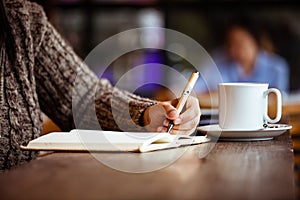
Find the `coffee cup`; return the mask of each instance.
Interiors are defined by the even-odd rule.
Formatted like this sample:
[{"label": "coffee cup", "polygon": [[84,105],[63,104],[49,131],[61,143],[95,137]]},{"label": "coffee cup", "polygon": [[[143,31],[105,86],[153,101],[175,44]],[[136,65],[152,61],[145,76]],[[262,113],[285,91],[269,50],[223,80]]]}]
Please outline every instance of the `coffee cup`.
[{"label": "coffee cup", "polygon": [[[265,127],[267,123],[276,123],[280,120],[282,113],[282,99],[280,91],[276,88],[272,88],[268,89],[269,84],[265,83],[220,83],[218,86],[219,108],[219,125],[221,129],[240,130],[254,130],[261,129]],[[276,117],[272,119],[268,116],[268,97],[270,93],[274,93],[276,96],[277,102],[276,104],[277,108]]]}]

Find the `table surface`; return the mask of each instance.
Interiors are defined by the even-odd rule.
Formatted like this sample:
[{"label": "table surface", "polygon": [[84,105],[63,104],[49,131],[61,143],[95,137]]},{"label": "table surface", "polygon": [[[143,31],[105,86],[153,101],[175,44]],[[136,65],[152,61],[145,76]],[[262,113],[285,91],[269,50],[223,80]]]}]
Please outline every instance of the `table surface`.
[{"label": "table surface", "polygon": [[[153,199],[157,198],[170,199],[295,199],[294,169],[292,145],[290,136],[288,132],[270,141],[250,142],[219,142],[215,144],[204,144],[192,146],[188,148],[180,148],[141,154],[137,153],[97,153],[99,157],[89,153],[51,153],[9,171],[0,173],[0,193],[1,199],[120,199]],[[135,172],[150,171],[146,173],[129,173],[125,170]],[[182,154],[175,154],[183,150],[187,150]],[[154,167],[163,169],[153,171]],[[211,152],[207,154],[207,150],[212,148]],[[172,154],[174,159],[170,162]],[[104,159],[106,164],[102,164]]]}]

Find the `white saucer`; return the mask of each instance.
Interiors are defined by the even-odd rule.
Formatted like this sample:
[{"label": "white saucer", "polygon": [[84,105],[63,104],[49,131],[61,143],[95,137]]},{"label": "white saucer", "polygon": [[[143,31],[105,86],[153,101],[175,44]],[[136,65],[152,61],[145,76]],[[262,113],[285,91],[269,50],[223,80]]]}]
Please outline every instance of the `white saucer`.
[{"label": "white saucer", "polygon": [[218,124],[214,124],[216,125],[211,125],[201,126],[197,128],[197,130],[203,133],[203,132],[210,136],[217,138],[221,140],[234,141],[253,141],[270,140],[274,137],[278,136],[282,134],[288,130],[292,128],[292,126],[284,124],[268,124],[268,127],[266,128],[255,130],[233,130],[221,129]]}]

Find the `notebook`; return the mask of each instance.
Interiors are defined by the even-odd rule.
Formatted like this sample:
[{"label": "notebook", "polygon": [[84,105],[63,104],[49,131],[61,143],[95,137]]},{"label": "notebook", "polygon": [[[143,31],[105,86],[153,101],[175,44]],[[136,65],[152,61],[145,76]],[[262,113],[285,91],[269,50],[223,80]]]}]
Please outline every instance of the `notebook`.
[{"label": "notebook", "polygon": [[137,132],[120,132],[110,131],[88,130],[83,130],[75,129],[69,132],[54,132],[37,138],[29,142],[27,146],[21,146],[21,149],[26,150],[38,150],[77,151],[97,151],[136,152],[146,152],[164,149],[174,148],[182,146],[205,143],[211,140],[206,136],[172,135],[168,133],[159,133]]}]

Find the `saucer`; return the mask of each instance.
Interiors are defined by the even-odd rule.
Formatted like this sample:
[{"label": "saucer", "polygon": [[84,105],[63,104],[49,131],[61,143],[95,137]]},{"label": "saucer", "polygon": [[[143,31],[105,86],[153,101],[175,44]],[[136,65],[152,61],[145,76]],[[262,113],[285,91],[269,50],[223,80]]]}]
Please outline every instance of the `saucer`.
[{"label": "saucer", "polygon": [[221,129],[218,124],[213,124],[215,125],[211,125],[201,126],[197,128],[198,131],[206,134],[213,137],[218,138],[221,140],[232,141],[253,141],[270,140],[274,137],[278,136],[282,134],[288,130],[292,128],[292,126],[284,124],[268,124],[268,126],[269,127],[255,130],[235,130]]}]

